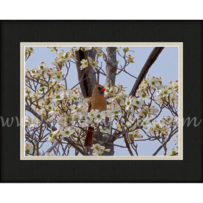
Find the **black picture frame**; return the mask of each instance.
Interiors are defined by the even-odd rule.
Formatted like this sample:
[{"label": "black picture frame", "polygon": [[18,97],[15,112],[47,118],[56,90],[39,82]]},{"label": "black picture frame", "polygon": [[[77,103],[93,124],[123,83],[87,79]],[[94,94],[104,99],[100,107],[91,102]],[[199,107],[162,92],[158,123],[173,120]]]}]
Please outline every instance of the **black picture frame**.
[{"label": "black picture frame", "polygon": [[[203,66],[202,51],[203,46],[202,39],[202,21],[99,21],[22,21],[14,20],[12,21],[1,21],[0,26],[1,50],[0,54],[1,58],[1,112],[0,114],[2,118],[20,117],[20,42],[183,42],[183,79],[184,83],[183,88],[183,111],[184,118],[191,117],[196,117],[199,122],[202,118],[202,70]],[[1,127],[0,146],[1,159],[0,160],[1,168],[0,173],[1,182],[202,182],[202,123],[197,127],[184,125],[183,140],[183,160],[149,160],[101,161],[86,161],[82,160],[78,161],[72,160],[43,161],[39,160],[27,161],[20,160],[20,128],[16,123],[10,127]]]}]

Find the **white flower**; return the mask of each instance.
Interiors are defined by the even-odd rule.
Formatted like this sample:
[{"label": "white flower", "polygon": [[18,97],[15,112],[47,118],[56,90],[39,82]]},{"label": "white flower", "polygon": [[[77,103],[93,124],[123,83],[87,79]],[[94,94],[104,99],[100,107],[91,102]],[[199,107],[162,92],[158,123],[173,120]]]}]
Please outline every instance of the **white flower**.
[{"label": "white flower", "polygon": [[55,66],[57,66],[55,67],[59,70],[61,70],[64,65],[66,62],[70,61],[71,57],[72,56],[68,53],[70,52],[64,52],[64,50],[61,50],[61,52],[56,52],[58,56],[58,57],[55,58],[54,62],[50,63]]},{"label": "white flower", "polygon": [[62,119],[57,120],[57,124],[60,125],[64,126],[67,125],[68,117],[65,115],[64,115],[60,118]]},{"label": "white flower", "polygon": [[57,70],[52,77],[54,79],[59,83],[60,82],[63,80],[63,75],[61,71],[59,70]]},{"label": "white flower", "polygon": [[69,52],[64,52],[64,50],[61,50],[61,52],[57,52],[58,57],[58,61],[65,63],[66,62],[70,60]]},{"label": "white flower", "polygon": [[98,112],[95,116],[95,120],[94,118],[95,123],[99,123],[102,122],[102,116],[101,112]]},{"label": "white flower", "polygon": [[93,149],[93,155],[95,156],[99,155],[100,157],[102,155],[104,151],[110,152],[110,149],[105,149],[105,147],[98,144],[93,144],[93,147],[90,148]]},{"label": "white flower", "polygon": [[54,106],[51,104],[43,106],[43,108],[49,111],[53,111]]},{"label": "white flower", "polygon": [[46,70],[47,72],[48,68],[49,67],[47,67],[45,62],[41,62],[38,67],[41,71]]},{"label": "white flower", "polygon": [[160,105],[163,104],[163,98],[161,97],[156,97],[155,100],[156,103]]},{"label": "white flower", "polygon": [[148,118],[142,121],[141,125],[142,125],[144,129],[147,129],[149,124],[150,124],[150,122],[151,118],[149,116]]},{"label": "white flower", "polygon": [[125,103],[125,110],[128,111],[130,110],[132,106],[131,105],[130,99],[129,101],[128,99]]},{"label": "white flower", "polygon": [[91,109],[91,110],[88,114],[87,116],[91,119],[97,118],[96,117],[99,112],[99,110],[97,109]]},{"label": "white flower", "polygon": [[138,108],[142,107],[143,103],[144,104],[143,100],[139,99],[135,98],[137,97],[132,97],[130,100],[131,104],[138,107]]},{"label": "white flower", "polygon": [[154,88],[156,88],[160,86],[160,81],[159,83],[155,77],[151,77],[148,81],[149,85]]},{"label": "white flower", "polygon": [[64,96],[64,92],[59,92],[59,93],[52,96],[52,101],[56,102],[55,101],[63,100]]},{"label": "white flower", "polygon": [[25,152],[28,154],[32,154],[33,152],[34,147],[33,146],[31,143],[25,143]]},{"label": "white flower", "polygon": [[172,117],[168,116],[163,117],[160,121],[160,123],[162,123],[166,125],[172,125],[173,124],[173,120]]},{"label": "white flower", "polygon": [[32,55],[30,54],[34,52],[34,49],[31,47],[25,47],[25,56],[28,57]]},{"label": "white flower", "polygon": [[139,99],[144,99],[142,100],[146,99],[149,99],[151,97],[149,96],[148,96],[146,92],[144,92],[139,89],[138,90],[136,94],[141,98]]},{"label": "white flower", "polygon": [[126,56],[126,57],[130,63],[134,63],[134,57],[131,57],[131,55],[130,55]]},{"label": "white flower", "polygon": [[86,123],[84,122],[80,124],[80,127],[83,128],[90,126]]},{"label": "white flower", "polygon": [[83,65],[80,66],[80,70],[82,70],[88,67],[88,61],[86,59],[82,59],[81,64]]},{"label": "white flower", "polygon": [[123,115],[121,114],[123,113],[119,110],[113,110],[112,108],[111,112],[111,116],[110,114],[109,117],[114,116],[112,117],[117,116]]},{"label": "white flower", "polygon": [[174,147],[174,149],[173,147],[171,153],[170,151],[166,152],[166,155],[169,156],[175,155],[178,156],[178,147]]},{"label": "white flower", "polygon": [[28,116],[26,116],[25,122],[25,126],[28,127],[33,128],[35,125],[36,124],[40,123],[39,122],[39,120],[35,117],[32,118]]},{"label": "white flower", "polygon": [[170,102],[173,103],[178,106],[178,96],[173,94],[170,94]]},{"label": "white flower", "polygon": [[98,63],[100,62],[93,60],[95,59],[91,59],[89,56],[88,59],[90,64],[96,73],[96,69],[98,68]]},{"label": "white flower", "polygon": [[178,80],[174,81],[172,81],[170,82],[170,86],[173,88],[178,89]]},{"label": "white flower", "polygon": [[111,115],[111,111],[109,110],[105,110],[107,111],[102,111],[101,113],[102,119],[104,119],[109,116]]},{"label": "white flower", "polygon": [[156,115],[159,111],[155,106],[151,106],[148,110],[149,110],[149,115]]},{"label": "white flower", "polygon": [[103,54],[102,47],[93,47],[96,49],[97,53],[98,58],[99,57],[104,55]]},{"label": "white flower", "polygon": [[63,138],[64,137],[70,137],[70,135],[71,135],[76,131],[70,127],[67,127],[62,130],[60,132]]},{"label": "white flower", "polygon": [[50,133],[47,143],[48,142],[53,142],[51,143],[55,142],[55,141],[57,138],[59,134],[59,130],[57,130]]},{"label": "white flower", "polygon": [[29,71],[29,72],[32,77],[33,77],[39,74],[39,70],[36,68],[34,68]]},{"label": "white flower", "polygon": [[171,90],[166,87],[166,88],[160,90],[160,95],[161,93],[164,97],[168,97],[171,92]]},{"label": "white flower", "polygon": [[37,89],[38,93],[42,95],[43,94],[47,91],[48,88],[42,84],[41,84],[39,88]]},{"label": "white flower", "polygon": [[[99,126],[100,132],[103,133],[109,133],[110,135],[110,130],[109,129],[105,127]],[[106,134],[102,134],[105,136],[106,136]]]}]

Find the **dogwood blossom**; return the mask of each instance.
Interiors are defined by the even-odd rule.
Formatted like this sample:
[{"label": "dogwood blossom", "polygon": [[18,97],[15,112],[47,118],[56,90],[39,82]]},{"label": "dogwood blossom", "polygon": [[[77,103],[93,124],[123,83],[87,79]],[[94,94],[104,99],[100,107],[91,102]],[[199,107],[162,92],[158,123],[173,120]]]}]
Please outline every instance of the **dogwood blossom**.
[{"label": "dogwood blossom", "polygon": [[133,57],[130,55],[126,56],[126,57],[130,63],[134,63],[134,57]]},{"label": "dogwood blossom", "polygon": [[30,57],[33,52],[34,54],[34,49],[31,47],[25,47],[25,57]]},{"label": "dogwood blossom", "polygon": [[57,70],[57,72],[56,70],[52,77],[54,79],[59,83],[60,82],[63,80],[63,76],[62,71]]},{"label": "dogwood blossom", "polygon": [[69,127],[65,127],[64,129],[60,131],[60,132],[63,138],[64,137],[68,137],[74,133],[75,132],[73,128]]},{"label": "dogwood blossom", "polygon": [[168,151],[166,154],[166,155],[171,156],[175,156],[173,155],[178,156],[178,147],[174,147],[173,149],[172,147],[172,151]]},{"label": "dogwood blossom", "polygon": [[47,142],[52,142],[52,143],[56,141],[60,133],[60,131],[58,130],[56,131],[54,131],[49,134],[49,137]]},{"label": "dogwood blossom", "polygon": [[101,156],[102,155],[104,151],[110,152],[110,149],[105,149],[105,147],[98,144],[93,144],[93,147],[90,148],[93,149],[93,153],[92,151],[93,156],[99,156],[97,155]]},{"label": "dogwood blossom", "polygon": [[96,73],[96,69],[98,68],[98,63],[100,62],[93,60],[95,59],[91,59],[89,56],[88,59],[90,64]]},{"label": "dogwood blossom", "polygon": [[95,48],[97,52],[97,56],[99,57],[103,56],[103,54],[102,47],[93,47]]},{"label": "dogwood blossom", "polygon": [[88,67],[88,61],[86,59],[82,59],[81,64],[83,65],[80,66],[80,70],[82,70]]},{"label": "dogwood blossom", "polygon": [[25,143],[25,153],[28,154],[32,154],[34,149],[33,145],[30,143]]}]

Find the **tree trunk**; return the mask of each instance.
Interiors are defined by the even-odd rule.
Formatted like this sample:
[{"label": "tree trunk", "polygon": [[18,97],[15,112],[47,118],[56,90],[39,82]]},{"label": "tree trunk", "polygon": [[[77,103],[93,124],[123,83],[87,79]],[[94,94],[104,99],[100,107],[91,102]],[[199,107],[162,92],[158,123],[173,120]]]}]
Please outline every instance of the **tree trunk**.
[{"label": "tree trunk", "polygon": [[79,82],[82,81],[80,84],[80,86],[82,94],[85,98],[90,97],[91,97],[93,88],[94,88],[94,83],[96,83],[96,76],[95,71],[91,68],[90,63],[88,67],[82,70],[80,70],[81,63],[79,62],[83,59],[88,59],[88,56],[92,58],[93,59],[95,59],[96,54],[96,50],[83,51],[79,50],[80,51],[75,51],[76,59],[77,59],[76,64],[78,76],[78,80]]},{"label": "tree trunk", "polygon": [[115,85],[116,74],[117,68],[116,52],[116,47],[107,47],[107,56],[106,71],[107,72],[106,81],[108,83],[110,82],[114,84]]}]

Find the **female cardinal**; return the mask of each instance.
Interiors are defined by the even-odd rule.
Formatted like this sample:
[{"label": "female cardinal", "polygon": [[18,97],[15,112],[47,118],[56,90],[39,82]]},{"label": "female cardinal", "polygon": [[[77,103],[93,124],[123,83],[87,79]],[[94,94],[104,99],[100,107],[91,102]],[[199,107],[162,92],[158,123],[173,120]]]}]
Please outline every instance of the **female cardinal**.
[{"label": "female cardinal", "polygon": [[[107,105],[106,100],[104,96],[104,94],[105,88],[97,83],[96,84],[95,82],[94,87],[92,94],[92,98],[91,96],[88,112],[92,111],[90,110],[92,109],[98,109],[100,112],[106,110]],[[94,128],[90,126],[89,125],[85,141],[85,146],[91,147],[93,143],[93,134]]]}]

